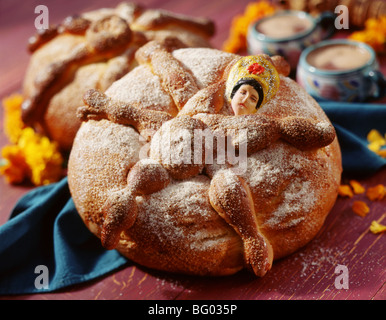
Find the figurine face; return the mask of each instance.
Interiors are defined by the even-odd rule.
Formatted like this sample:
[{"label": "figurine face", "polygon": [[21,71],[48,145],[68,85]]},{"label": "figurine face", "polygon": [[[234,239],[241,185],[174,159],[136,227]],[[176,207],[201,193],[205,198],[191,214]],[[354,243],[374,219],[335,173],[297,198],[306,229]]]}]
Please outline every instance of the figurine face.
[{"label": "figurine face", "polygon": [[231,105],[235,115],[242,115],[251,114],[256,112],[256,106],[258,102],[259,98],[259,94],[252,86],[247,84],[243,84],[236,92],[233,97],[231,101]]}]

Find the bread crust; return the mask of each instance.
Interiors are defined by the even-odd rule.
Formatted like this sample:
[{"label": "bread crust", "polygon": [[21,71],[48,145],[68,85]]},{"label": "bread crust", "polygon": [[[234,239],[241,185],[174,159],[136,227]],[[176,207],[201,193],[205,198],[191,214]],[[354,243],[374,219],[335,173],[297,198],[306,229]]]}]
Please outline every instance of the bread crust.
[{"label": "bread crust", "polygon": [[[104,209],[112,194],[126,194],[123,199],[135,199],[136,206],[135,219],[130,221],[130,227],[118,230],[119,237],[113,247],[130,259],[146,267],[179,273],[198,275],[231,275],[244,268],[250,268],[258,276],[263,276],[270,268],[273,261],[291,254],[312,240],[320,230],[336,199],[342,169],[340,149],[335,135],[331,135],[331,124],[319,105],[295,82],[282,75],[277,95],[259,110],[258,116],[277,125],[278,136],[274,136],[269,130],[262,134],[256,129],[257,139],[265,140],[255,144],[248,154],[246,170],[226,182],[229,164],[207,166],[181,177],[170,175],[167,180],[155,178],[162,161],[144,164],[147,169],[146,177],[140,178],[142,187],[153,181],[161,181],[158,189],[153,189],[149,192],[135,193],[133,180],[141,170],[131,170],[135,164],[147,160],[149,148],[153,150],[156,134],[146,138],[131,126],[106,119],[89,119],[82,124],[70,155],[68,176],[71,193],[79,213],[88,228],[98,237],[102,237],[106,217],[111,217]],[[195,49],[187,48],[173,51],[172,55],[195,80],[199,90],[221,84],[222,75],[238,56],[211,49]],[[138,67],[112,85],[99,100],[110,99],[123,109],[130,109],[148,93],[149,78],[143,78],[142,92],[134,96],[125,95],[124,90],[134,85],[138,79],[130,74],[153,72],[150,65],[145,64]],[[202,113],[202,105],[196,103],[197,111],[191,104],[186,115],[183,107],[178,115],[161,126],[161,130],[167,130],[166,124],[172,123],[171,129],[174,136],[178,135],[178,121],[184,124],[184,117],[195,119],[189,126],[196,128],[201,123],[209,125],[213,120],[211,115]],[[175,103],[161,85],[162,79],[156,75],[150,87],[154,104],[159,100],[168,101],[163,110],[170,110]],[[220,116],[228,118],[225,127],[241,124],[229,116],[229,106],[224,98],[222,107],[211,108]],[[299,141],[295,137],[299,123],[291,119],[302,119],[318,125],[307,131]],[[228,189],[229,196],[221,202],[222,191],[233,185],[246,195],[243,201],[238,206],[238,196],[232,198],[232,188]],[[233,224],[245,226],[245,231],[235,228]],[[300,148],[301,144],[309,144],[309,148]],[[243,218],[243,212],[253,212]],[[221,171],[224,176],[214,175]],[[141,109],[140,103],[134,107]],[[194,95],[191,99],[200,100]],[[212,88],[209,92],[218,92]]]}]

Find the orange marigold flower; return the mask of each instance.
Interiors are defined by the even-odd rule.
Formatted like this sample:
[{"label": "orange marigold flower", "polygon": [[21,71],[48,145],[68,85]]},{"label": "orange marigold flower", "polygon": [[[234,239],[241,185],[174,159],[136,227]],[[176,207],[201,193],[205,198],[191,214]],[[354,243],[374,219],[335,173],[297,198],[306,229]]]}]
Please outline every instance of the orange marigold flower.
[{"label": "orange marigold flower", "polygon": [[369,187],[366,193],[367,198],[372,201],[378,200],[382,200],[385,195],[386,191],[384,186],[381,184],[379,184],[375,186],[370,188]]},{"label": "orange marigold flower", "polygon": [[46,137],[36,133],[32,128],[26,126],[21,119],[21,107],[23,99],[20,94],[15,94],[3,100],[3,104],[5,113],[4,120],[4,130],[11,144],[2,148],[2,159],[0,162],[0,174],[5,176],[6,180],[12,184],[20,183],[27,179],[37,186],[46,184],[58,181],[62,176],[62,168],[63,158],[56,143],[51,141]]},{"label": "orange marigold flower", "polygon": [[246,44],[246,39],[235,31],[231,31],[230,37],[224,42],[223,49],[224,51],[232,53],[236,53],[240,50],[244,49]]},{"label": "orange marigold flower", "polygon": [[15,184],[23,182],[25,179],[29,179],[35,186],[43,185],[58,181],[62,176],[62,168],[63,158],[56,143],[51,141],[46,137],[38,134],[31,128],[28,127],[22,130],[20,138],[17,144],[13,145],[9,145],[2,148],[2,156],[4,159],[2,166],[0,168],[0,174],[4,175],[6,179],[9,183]]},{"label": "orange marigold flower", "polygon": [[375,51],[381,53],[386,51],[386,16],[381,16],[377,18],[371,18],[366,21],[364,30],[358,31],[353,33],[349,36],[349,40],[350,39],[366,43],[371,46],[372,46]]},{"label": "orange marigold flower", "polygon": [[352,198],[354,194],[350,186],[348,185],[340,185],[338,189],[338,192],[339,196],[343,197],[347,197]]},{"label": "orange marigold flower", "polygon": [[8,183],[14,184],[22,183],[29,174],[30,171],[28,165],[26,164],[24,155],[22,150],[19,146],[15,145],[10,145],[2,148],[2,157],[4,158],[3,163],[0,167],[0,174],[4,175]]},{"label": "orange marigold flower", "polygon": [[4,131],[9,141],[16,144],[21,134],[22,129],[26,127],[21,119],[21,107],[23,100],[22,95],[18,94],[14,94],[2,100],[4,111]]},{"label": "orange marigold flower", "polygon": [[350,180],[350,182],[349,182],[355,194],[361,194],[365,192],[365,189],[358,181],[354,180]]},{"label": "orange marigold flower", "polygon": [[352,206],[352,210],[358,215],[362,217],[365,217],[370,211],[370,210],[366,203],[358,200],[359,201],[354,201]]},{"label": "orange marigold flower", "polygon": [[275,13],[276,8],[266,1],[256,1],[258,2],[249,3],[246,7],[244,12],[242,15],[238,15],[234,17],[231,23],[231,27],[228,39],[224,42],[223,46],[223,50],[228,52],[235,53],[246,49],[246,39],[249,26],[255,21],[263,17]]},{"label": "orange marigold flower", "polygon": [[60,177],[62,170],[62,164],[63,160],[56,143],[51,141],[46,137],[38,134],[31,128],[25,128],[19,142],[19,146],[23,149],[26,161],[26,162],[31,169],[31,181],[36,185],[43,185],[57,181]]}]

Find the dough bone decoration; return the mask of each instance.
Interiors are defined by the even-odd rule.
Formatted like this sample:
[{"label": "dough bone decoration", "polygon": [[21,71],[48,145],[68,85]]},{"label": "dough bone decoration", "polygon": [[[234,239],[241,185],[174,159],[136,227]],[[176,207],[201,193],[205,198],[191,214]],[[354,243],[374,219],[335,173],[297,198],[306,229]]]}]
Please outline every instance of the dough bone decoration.
[{"label": "dough bone decoration", "polygon": [[30,38],[28,47],[31,54],[31,58],[24,78],[23,89],[22,119],[25,124],[43,133],[52,140],[57,141],[63,152],[69,152],[80,123],[76,117],[76,108],[82,104],[82,93],[91,88],[97,88],[103,91],[137,65],[134,56],[136,50],[151,40],[167,41],[171,38],[173,43],[179,47],[210,47],[209,39],[214,33],[214,24],[211,20],[201,17],[191,17],[159,9],[149,9],[134,3],[122,2],[114,8],[103,8],[68,17],[59,24],[43,30]]}]

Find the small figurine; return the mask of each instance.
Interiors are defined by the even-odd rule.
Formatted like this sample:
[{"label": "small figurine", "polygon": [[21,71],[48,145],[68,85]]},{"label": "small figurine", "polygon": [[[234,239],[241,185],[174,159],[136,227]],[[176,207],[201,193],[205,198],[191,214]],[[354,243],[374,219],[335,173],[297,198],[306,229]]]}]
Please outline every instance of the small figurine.
[{"label": "small figurine", "polygon": [[226,84],[226,95],[231,104],[234,114],[239,115],[251,114],[256,113],[261,106],[274,97],[280,85],[280,81],[279,74],[269,57],[264,55],[260,55],[256,56],[248,56],[237,61],[230,71]]}]

